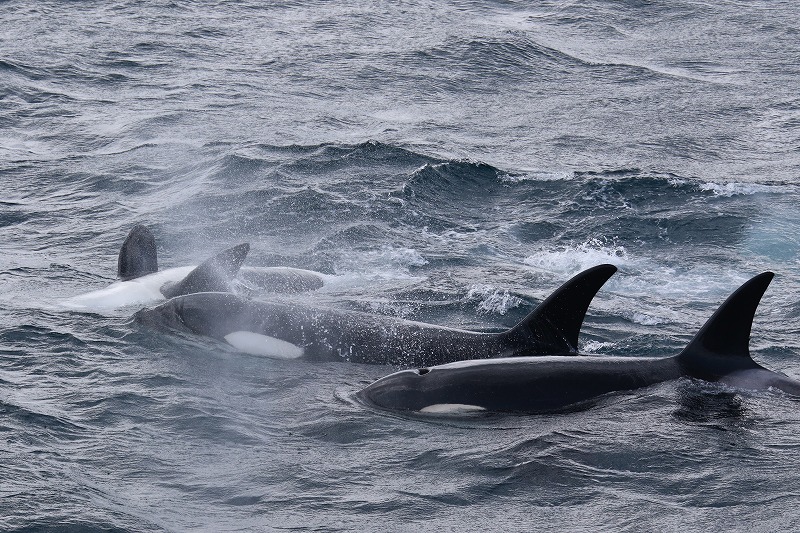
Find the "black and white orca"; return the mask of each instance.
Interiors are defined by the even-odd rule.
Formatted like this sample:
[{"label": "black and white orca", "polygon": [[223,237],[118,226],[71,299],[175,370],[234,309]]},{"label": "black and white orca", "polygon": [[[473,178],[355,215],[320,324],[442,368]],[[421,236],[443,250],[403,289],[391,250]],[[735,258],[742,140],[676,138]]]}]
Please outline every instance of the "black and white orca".
[{"label": "black and white orca", "polygon": [[197,266],[177,267],[159,271],[155,238],[148,228],[143,225],[136,225],[129,233],[122,245],[118,257],[118,281],[104,288],[79,295],[63,301],[64,306],[76,310],[98,312],[133,306],[152,305],[173,297],[196,292],[230,292],[234,290],[234,281],[242,280],[249,285],[272,292],[298,292],[316,289],[324,285],[323,276],[315,272],[299,269],[279,267],[255,268],[241,267],[250,249],[249,243],[243,243],[223,251]]},{"label": "black and white orca", "polygon": [[229,293],[196,293],[174,298],[153,309],[143,309],[134,316],[141,323],[214,338],[226,342],[242,352],[276,358],[298,358],[412,366],[439,364],[472,358],[513,357],[576,352],[579,332],[589,305],[596,293],[617,269],[611,265],[600,265],[578,274],[559,288],[516,326],[504,332],[488,333],[451,328],[361,312],[324,309],[297,304],[275,303],[248,300]]},{"label": "black and white orca", "polygon": [[762,367],[749,356],[749,341],[753,317],[759,302],[773,276],[769,271],[751,279],[730,296],[699,331],[685,349],[676,356],[663,358],[603,357],[597,356],[565,357],[563,352],[555,351],[549,356],[473,360],[397,372],[376,381],[359,392],[358,396],[367,404],[384,409],[430,413],[477,412],[548,413],[571,409],[589,404],[599,396],[617,391],[628,391],[682,377],[687,377],[726,384],[737,388],[759,390],[772,388],[800,397],[800,382]]}]

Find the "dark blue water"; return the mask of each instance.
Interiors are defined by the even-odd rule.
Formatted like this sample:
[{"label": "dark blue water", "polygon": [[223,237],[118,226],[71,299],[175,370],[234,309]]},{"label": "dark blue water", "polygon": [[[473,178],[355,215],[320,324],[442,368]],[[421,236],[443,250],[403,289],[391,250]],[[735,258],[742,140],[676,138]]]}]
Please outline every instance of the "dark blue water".
[{"label": "dark blue water", "polygon": [[163,267],[192,264],[233,243],[251,242],[250,266],[290,265],[330,273],[335,282],[298,300],[464,327],[493,328],[512,325],[558,285],[583,268],[610,261],[621,268],[591,306],[580,344],[585,352],[624,356],[665,356],[679,351],[725,297],[749,277],[767,269],[777,274],[757,314],[750,347],[757,362],[800,379],[800,217],[800,10],[794,2],[602,1],[580,2],[148,2],[0,2],[0,529],[7,531],[240,531],[254,530],[597,531],[793,530],[800,527],[800,403],[775,392],[750,393],[684,380],[606,398],[587,411],[553,416],[491,416],[472,419],[395,416],[362,407],[352,394],[393,367],[279,361],[243,355],[212,341],[171,336],[132,323],[130,309],[99,315],[65,310],[58,301],[112,282],[120,243],[133,224],[145,223],[156,233]]}]

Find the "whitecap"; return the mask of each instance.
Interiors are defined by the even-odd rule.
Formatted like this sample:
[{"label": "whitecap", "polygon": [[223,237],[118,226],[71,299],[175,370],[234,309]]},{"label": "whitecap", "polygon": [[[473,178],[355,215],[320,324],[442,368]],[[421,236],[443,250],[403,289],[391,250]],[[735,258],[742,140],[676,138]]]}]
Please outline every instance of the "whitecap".
[{"label": "whitecap", "polygon": [[721,183],[707,182],[699,185],[699,190],[711,192],[716,196],[723,197],[730,197],[744,195],[751,195],[763,193],[768,194],[779,194],[796,191],[796,188],[786,185],[772,185],[752,183],[741,183],[735,182]]},{"label": "whitecap", "polygon": [[610,349],[616,346],[616,344],[612,342],[591,341],[587,341],[581,344],[580,352],[584,354],[601,354],[605,353]]},{"label": "whitecap", "polygon": [[523,261],[526,265],[550,272],[572,274],[603,263],[610,263],[617,266],[626,264],[630,262],[627,252],[623,246],[614,244],[607,244],[600,239],[594,238],[580,244],[563,246],[559,248],[541,251],[535,254],[527,256]]},{"label": "whitecap", "polygon": [[493,313],[504,315],[511,309],[520,305],[524,302],[521,299],[509,293],[508,289],[499,289],[490,285],[480,284],[474,284],[470,288],[466,298],[469,300],[480,300],[477,307],[480,312]]}]

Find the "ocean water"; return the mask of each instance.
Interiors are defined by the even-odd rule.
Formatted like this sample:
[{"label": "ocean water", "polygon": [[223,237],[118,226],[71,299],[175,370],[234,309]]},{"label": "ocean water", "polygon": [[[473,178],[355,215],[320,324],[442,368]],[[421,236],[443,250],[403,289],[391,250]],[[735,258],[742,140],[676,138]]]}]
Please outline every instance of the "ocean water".
[{"label": "ocean water", "polygon": [[684,379],[601,399],[588,410],[557,415],[453,418],[394,415],[368,409],[353,398],[358,390],[394,367],[274,360],[244,355],[213,341],[153,331],[130,320],[135,308],[94,315],[63,309],[59,301],[113,282],[119,246],[132,225],[146,223],[156,235],[162,267],[191,265],[234,243],[250,242],[249,266],[285,265],[319,270],[333,281],[318,292],[293,297],[299,301],[475,329],[510,327],[571,275],[607,261],[620,268],[590,307],[581,339],[583,352],[622,356],[665,356],[677,353],[723,300],[749,277],[769,269],[777,274],[756,315],[750,349],[757,362],[800,380],[800,7],[790,1],[606,1],[214,2],[26,2],[0,1],[0,530],[7,531],[654,531],[790,531],[800,528],[800,403],[779,393],[741,391]]}]

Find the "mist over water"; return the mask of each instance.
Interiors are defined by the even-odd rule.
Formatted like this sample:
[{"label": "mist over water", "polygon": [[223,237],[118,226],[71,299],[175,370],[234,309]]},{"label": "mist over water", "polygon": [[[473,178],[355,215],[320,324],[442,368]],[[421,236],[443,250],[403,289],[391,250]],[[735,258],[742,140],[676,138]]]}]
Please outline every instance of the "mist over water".
[{"label": "mist over water", "polygon": [[593,300],[581,338],[583,352],[619,356],[667,356],[678,352],[732,290],[760,271],[777,273],[756,314],[750,350],[760,364],[800,380],[800,223],[796,213],[800,194],[800,9],[793,2],[644,2],[342,2],[0,3],[0,518],[3,531],[488,530],[494,531],[789,530],[798,528],[799,403],[778,393],[742,391],[686,380],[602,398],[585,411],[547,416],[423,417],[379,413],[357,402],[353,394],[394,367],[276,360],[246,355],[209,339],[176,336],[137,325],[129,307],[96,314],[65,309],[59,301],[112,283],[120,244],[134,224],[145,223],[156,235],[161,268],[193,265],[240,241],[252,244],[247,266],[293,266],[325,273],[325,288],[289,300],[474,329],[510,328],[567,278],[598,263],[614,263],[620,269]]}]

